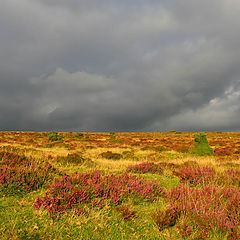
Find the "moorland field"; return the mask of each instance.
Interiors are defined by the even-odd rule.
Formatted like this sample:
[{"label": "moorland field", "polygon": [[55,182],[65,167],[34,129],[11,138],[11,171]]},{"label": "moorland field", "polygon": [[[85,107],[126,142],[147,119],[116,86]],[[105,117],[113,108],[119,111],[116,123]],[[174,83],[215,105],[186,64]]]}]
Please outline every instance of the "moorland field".
[{"label": "moorland field", "polygon": [[205,134],[172,131],[165,133],[160,132],[148,133],[81,133],[15,132],[0,132],[0,239],[142,239],[222,239],[235,240],[240,238],[240,132],[209,132]]}]

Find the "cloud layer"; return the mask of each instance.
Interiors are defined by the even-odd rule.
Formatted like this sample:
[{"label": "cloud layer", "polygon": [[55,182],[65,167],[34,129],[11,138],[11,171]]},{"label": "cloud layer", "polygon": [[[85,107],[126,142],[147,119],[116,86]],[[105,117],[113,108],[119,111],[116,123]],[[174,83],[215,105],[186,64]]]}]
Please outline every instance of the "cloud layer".
[{"label": "cloud layer", "polygon": [[0,6],[0,130],[83,131],[134,131],[177,130],[196,131],[200,130],[217,131],[240,131],[240,125],[240,53],[240,33],[239,29],[240,15],[240,2],[236,0],[200,1],[185,0],[181,1],[124,1],[71,0],[67,1],[56,0],[2,0]]}]

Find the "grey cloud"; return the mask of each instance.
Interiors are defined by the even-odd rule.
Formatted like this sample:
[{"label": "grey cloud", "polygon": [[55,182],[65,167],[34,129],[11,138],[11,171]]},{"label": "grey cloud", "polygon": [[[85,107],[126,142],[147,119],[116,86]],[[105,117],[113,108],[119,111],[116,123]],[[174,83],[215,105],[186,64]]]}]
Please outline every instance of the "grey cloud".
[{"label": "grey cloud", "polygon": [[[0,128],[10,130],[78,130],[99,131],[103,130],[134,131],[179,128],[188,130],[204,128],[209,130],[224,129],[240,130],[240,126],[237,120],[239,116],[237,91],[230,93],[225,92],[232,86],[237,87],[240,76],[239,17],[240,3],[234,0],[206,1],[197,2],[189,0],[177,1],[111,1],[107,0],[101,1],[71,1],[40,0],[36,1],[20,0],[0,1],[0,112]],[[214,120],[215,124],[205,119],[211,113]]]},{"label": "grey cloud", "polygon": [[212,99],[211,101],[200,108],[193,110],[189,110],[185,112],[172,116],[169,120],[165,127],[173,129],[177,128],[179,129],[196,131],[200,128],[204,130],[211,131],[223,130],[234,131],[239,131],[240,107],[239,103],[240,101],[240,88],[236,86],[239,85],[240,81],[237,84],[233,86],[225,92],[223,96]]}]

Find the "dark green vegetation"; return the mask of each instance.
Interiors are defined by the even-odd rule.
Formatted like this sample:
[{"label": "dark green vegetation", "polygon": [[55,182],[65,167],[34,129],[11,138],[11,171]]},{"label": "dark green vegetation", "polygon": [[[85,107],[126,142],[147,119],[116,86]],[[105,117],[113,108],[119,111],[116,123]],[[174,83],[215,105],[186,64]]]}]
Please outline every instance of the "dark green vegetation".
[{"label": "dark green vegetation", "polygon": [[209,156],[213,155],[213,149],[210,147],[208,142],[206,133],[201,133],[199,134],[195,134],[194,137],[195,139],[194,144],[194,148],[192,152],[199,155],[203,156],[204,155],[209,155]]},{"label": "dark green vegetation", "polygon": [[178,239],[239,239],[240,221],[240,133],[208,133],[208,141],[205,133],[195,134],[172,131],[168,133],[101,133],[95,134],[83,133],[32,133],[4,132],[0,133],[0,239]]},{"label": "dark green vegetation", "polygon": [[48,136],[48,140],[52,142],[58,141],[63,139],[65,137],[61,135],[60,135],[56,132],[51,132]]}]

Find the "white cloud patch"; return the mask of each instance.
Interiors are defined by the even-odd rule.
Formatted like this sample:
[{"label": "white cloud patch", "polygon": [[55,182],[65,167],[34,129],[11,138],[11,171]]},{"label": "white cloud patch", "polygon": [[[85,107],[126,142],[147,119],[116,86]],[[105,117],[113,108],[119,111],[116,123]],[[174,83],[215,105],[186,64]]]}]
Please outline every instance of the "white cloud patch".
[{"label": "white cloud patch", "polygon": [[223,96],[215,98],[210,100],[208,104],[206,104],[200,108],[193,109],[180,113],[169,118],[167,125],[168,129],[179,129],[192,130],[192,131],[201,129],[204,130],[225,130],[234,131],[239,130],[240,108],[240,90],[232,87],[225,91]]}]

